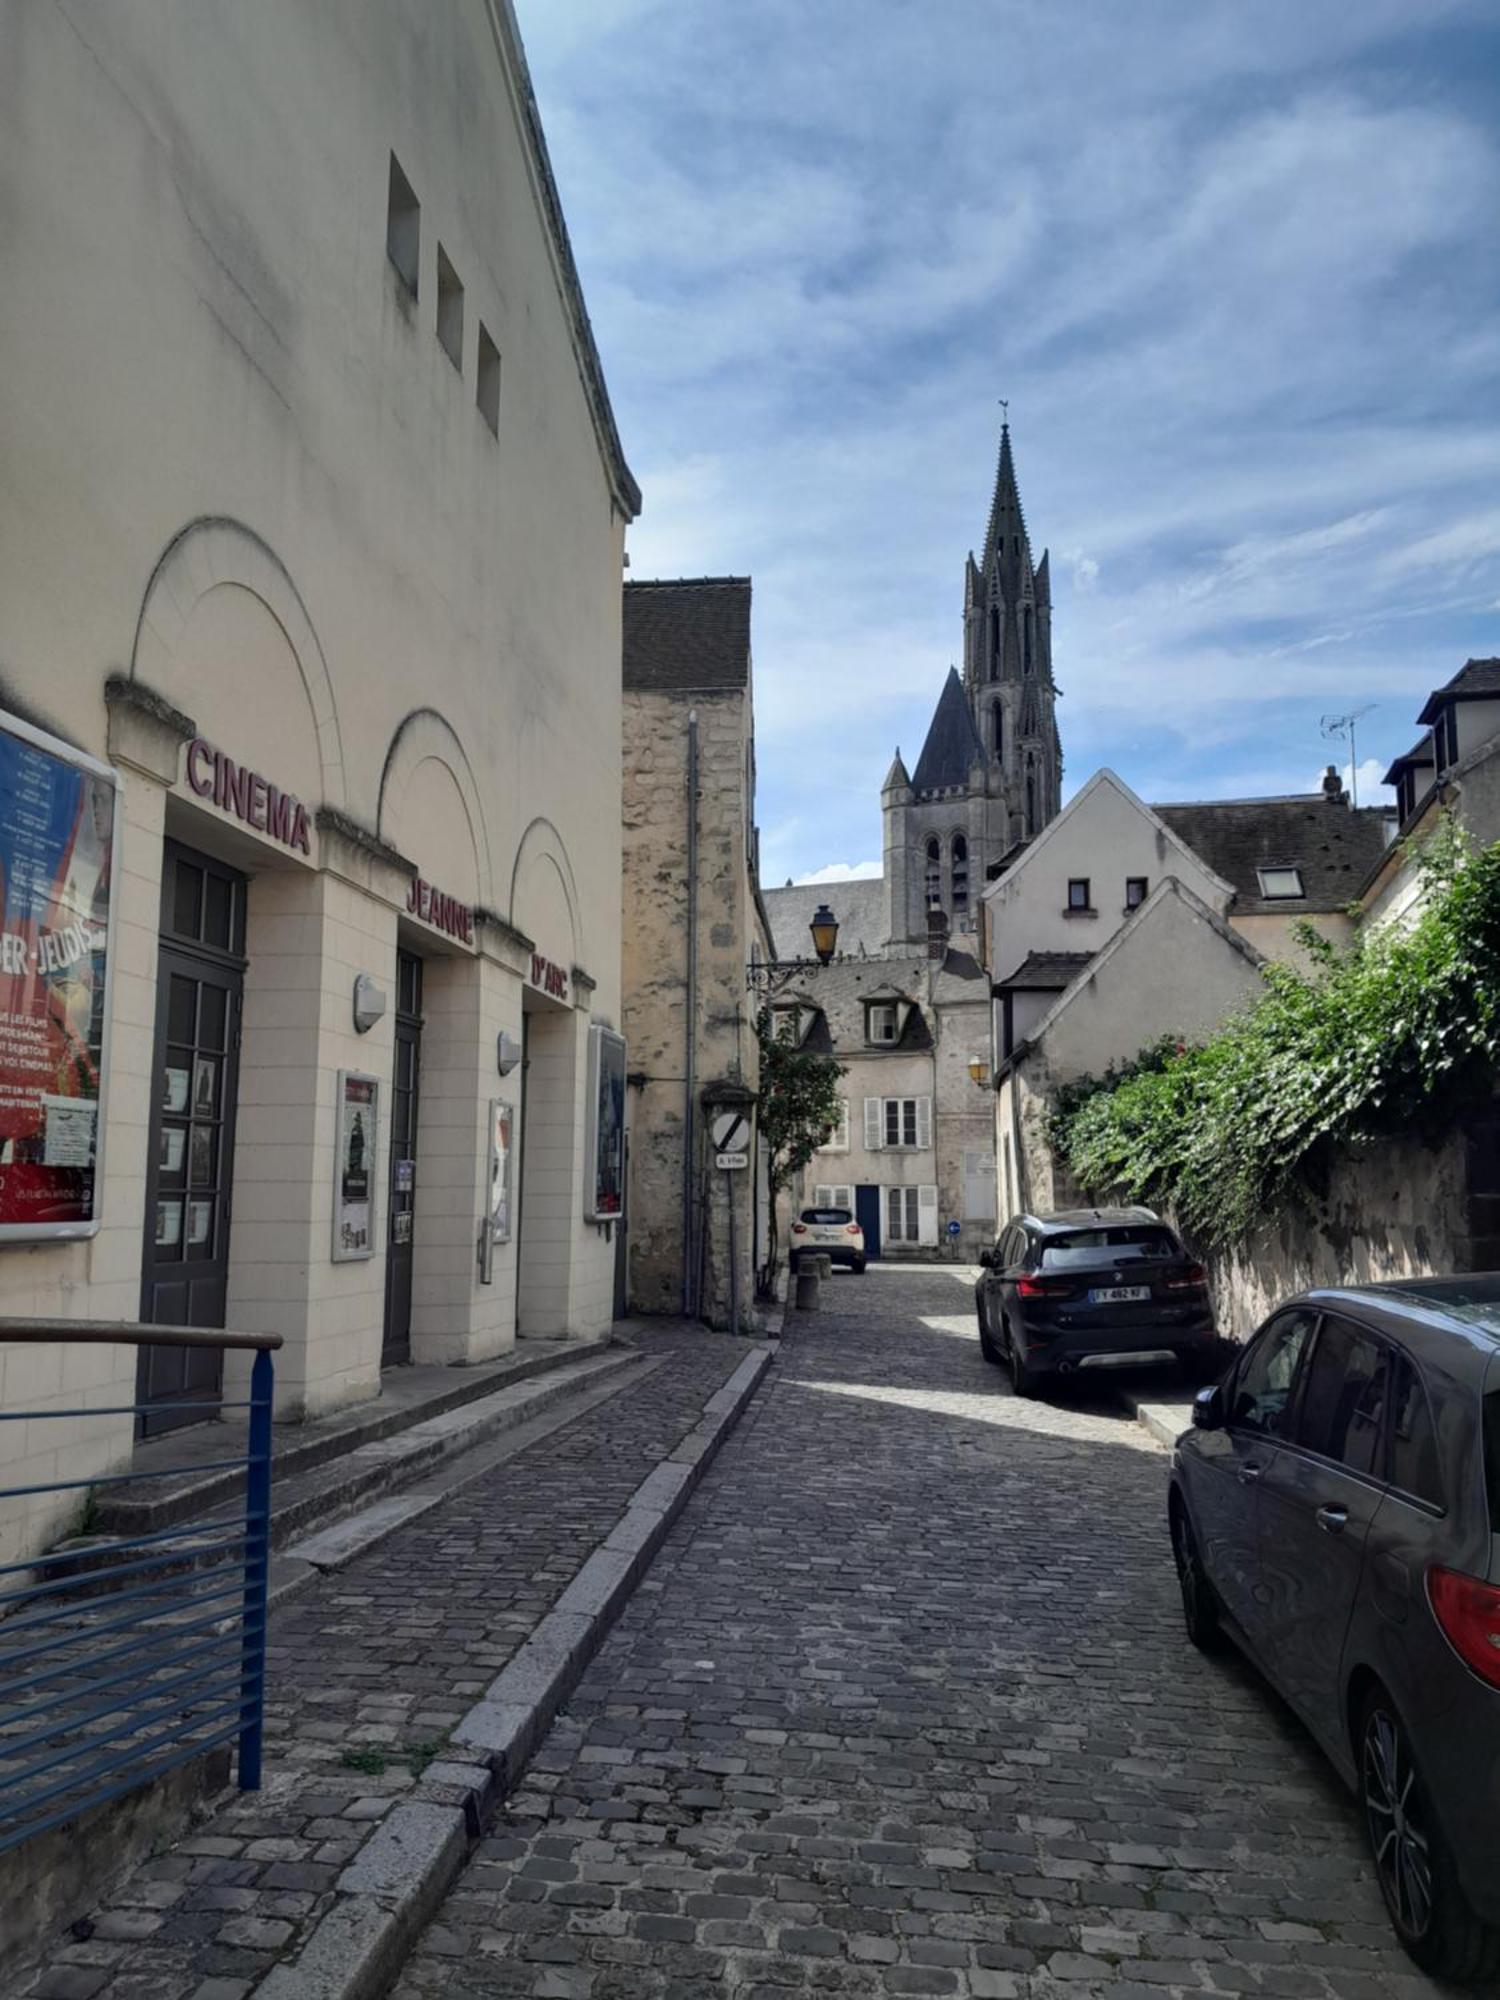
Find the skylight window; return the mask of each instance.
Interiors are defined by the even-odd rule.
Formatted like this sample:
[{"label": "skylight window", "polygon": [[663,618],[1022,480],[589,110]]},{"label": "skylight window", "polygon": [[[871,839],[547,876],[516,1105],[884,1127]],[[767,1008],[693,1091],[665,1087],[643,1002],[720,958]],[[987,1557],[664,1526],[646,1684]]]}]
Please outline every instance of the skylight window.
[{"label": "skylight window", "polygon": [[1257,870],[1262,898],[1268,900],[1288,900],[1302,898],[1305,894],[1300,869],[1293,866],[1280,867],[1264,867]]}]

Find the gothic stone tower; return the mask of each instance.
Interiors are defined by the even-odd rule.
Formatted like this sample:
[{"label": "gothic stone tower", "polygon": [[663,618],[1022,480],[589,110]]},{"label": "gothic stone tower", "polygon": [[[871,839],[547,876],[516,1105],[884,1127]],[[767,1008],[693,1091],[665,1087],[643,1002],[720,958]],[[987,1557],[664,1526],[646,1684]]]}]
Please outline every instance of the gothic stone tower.
[{"label": "gothic stone tower", "polygon": [[1055,717],[1056,690],[1052,673],[1048,555],[1034,569],[1015,474],[1007,424],[1002,432],[994,495],[980,562],[970,552],[965,567],[963,679],[951,668],[914,772],[909,775],[898,751],[881,793],[891,946],[926,946],[929,910],[940,906],[957,935],[971,929],[988,870],[1018,843],[1034,837],[1059,811],[1062,759]]}]

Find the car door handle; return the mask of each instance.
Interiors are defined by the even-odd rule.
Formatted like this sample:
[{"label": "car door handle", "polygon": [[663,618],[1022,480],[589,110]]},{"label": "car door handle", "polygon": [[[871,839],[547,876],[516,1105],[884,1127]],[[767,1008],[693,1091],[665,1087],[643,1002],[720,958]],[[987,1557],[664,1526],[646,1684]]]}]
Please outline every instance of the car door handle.
[{"label": "car door handle", "polygon": [[1320,1528],[1331,1534],[1341,1533],[1347,1525],[1349,1517],[1347,1508],[1341,1505],[1331,1504],[1319,1507],[1314,1515]]},{"label": "car door handle", "polygon": [[1263,1468],[1259,1463],[1252,1462],[1242,1465],[1238,1470],[1237,1475],[1239,1482],[1243,1485],[1252,1484],[1260,1478]]}]

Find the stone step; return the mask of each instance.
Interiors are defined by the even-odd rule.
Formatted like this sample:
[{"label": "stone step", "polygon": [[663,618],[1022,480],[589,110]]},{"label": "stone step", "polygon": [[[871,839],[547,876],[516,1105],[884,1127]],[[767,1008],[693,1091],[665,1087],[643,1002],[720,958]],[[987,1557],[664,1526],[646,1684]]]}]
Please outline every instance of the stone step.
[{"label": "stone step", "polygon": [[[393,1497],[460,1455],[471,1453],[512,1429],[532,1425],[551,1411],[566,1422],[570,1407],[590,1407],[598,1392],[620,1388],[641,1365],[642,1357],[632,1346],[614,1345],[580,1351],[575,1344],[566,1363],[528,1372],[480,1398],[440,1411],[390,1435],[377,1437],[279,1481],[273,1469],[271,1539],[273,1551],[318,1529],[326,1533],[357,1510],[376,1512],[377,1540],[430,1503],[424,1494],[406,1506]],[[106,1589],[112,1551],[130,1536],[95,1533],[60,1544],[41,1567],[48,1580],[63,1579],[74,1562],[89,1572],[75,1595],[82,1597]],[[216,1550],[210,1535],[174,1544],[172,1562],[159,1564],[154,1574],[164,1577],[189,1568]],[[243,1477],[196,1518],[209,1521],[241,1518]],[[121,1548],[118,1560],[126,1563],[138,1552]]]},{"label": "stone step", "polygon": [[[302,1423],[276,1425],[273,1434],[273,1490],[324,1465],[520,1383],[574,1365],[579,1359],[614,1349],[565,1341],[527,1341],[493,1362],[467,1368],[425,1366],[390,1370],[383,1378],[380,1397],[356,1407]],[[133,1456],[132,1471],[148,1475],[159,1466],[161,1477],[144,1477],[98,1491],[93,1531],[112,1537],[139,1536],[213,1513],[243,1490],[243,1472],[210,1470],[210,1463],[244,1453],[245,1423],[241,1412],[222,1422],[206,1423],[139,1443]]]}]

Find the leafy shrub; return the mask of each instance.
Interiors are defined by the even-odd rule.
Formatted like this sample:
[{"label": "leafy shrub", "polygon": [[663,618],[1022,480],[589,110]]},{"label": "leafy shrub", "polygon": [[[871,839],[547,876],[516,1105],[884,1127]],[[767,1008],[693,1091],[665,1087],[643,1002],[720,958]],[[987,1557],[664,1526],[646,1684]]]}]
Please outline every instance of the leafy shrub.
[{"label": "leafy shrub", "polygon": [[1060,1093],[1049,1123],[1049,1139],[1079,1184],[1093,1192],[1169,1208],[1187,1230],[1208,1243],[1226,1244],[1241,1238],[1309,1193],[1334,1146],[1366,1144],[1391,1135],[1437,1135],[1478,1092],[1492,1089],[1500,1050],[1500,843],[1475,854],[1455,827],[1447,823],[1417,857],[1426,899],[1414,923],[1364,933],[1342,949],[1304,930],[1313,963],[1306,973],[1280,963],[1267,966],[1263,995],[1201,1046],[1159,1041],[1126,1068]]}]

